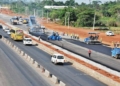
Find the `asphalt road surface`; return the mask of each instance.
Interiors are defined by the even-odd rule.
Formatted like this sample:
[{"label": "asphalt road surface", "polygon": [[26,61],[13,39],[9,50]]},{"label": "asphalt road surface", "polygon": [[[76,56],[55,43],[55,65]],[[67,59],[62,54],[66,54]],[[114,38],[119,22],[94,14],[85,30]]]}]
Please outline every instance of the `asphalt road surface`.
[{"label": "asphalt road surface", "polygon": [[[63,82],[67,84],[67,86],[106,86],[105,84],[99,81],[84,73],[78,70],[71,66],[72,65],[71,63],[67,63],[63,65],[54,65],[52,62],[51,64],[50,55],[37,48],[37,47],[33,45],[34,46],[27,46],[23,45],[23,43],[19,41],[15,41],[11,40],[7,34],[1,29],[0,31],[0,35],[1,34],[11,41],[13,43],[20,48],[29,55],[33,58],[40,64],[50,71],[53,74],[58,77],[58,79],[62,80]],[[42,86],[41,84],[40,86]]]},{"label": "asphalt road surface", "polygon": [[42,77],[26,63],[22,60],[20,56],[17,55],[19,54],[17,54],[5,44],[0,39],[0,86],[53,86],[53,84],[52,84],[46,80]]}]

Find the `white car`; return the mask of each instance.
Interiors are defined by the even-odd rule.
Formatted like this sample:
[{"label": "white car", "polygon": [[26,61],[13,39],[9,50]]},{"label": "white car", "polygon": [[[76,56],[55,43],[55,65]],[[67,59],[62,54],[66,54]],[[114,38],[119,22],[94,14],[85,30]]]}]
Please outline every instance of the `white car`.
[{"label": "white car", "polygon": [[4,25],[2,27],[4,31],[9,29],[8,28],[8,27]]},{"label": "white car", "polygon": [[64,56],[60,54],[53,54],[51,57],[51,62],[55,64],[61,63],[64,64],[65,62]]},{"label": "white car", "polygon": [[8,30],[6,31],[9,36],[11,34],[10,30]]},{"label": "white car", "polygon": [[30,38],[24,38],[23,40],[23,44],[26,45],[32,45],[32,39]]},{"label": "white car", "polygon": [[106,34],[108,36],[113,36],[114,34],[115,33],[111,31],[107,31]]},{"label": "white car", "polygon": [[4,30],[6,32],[10,31],[10,29],[6,27]]}]

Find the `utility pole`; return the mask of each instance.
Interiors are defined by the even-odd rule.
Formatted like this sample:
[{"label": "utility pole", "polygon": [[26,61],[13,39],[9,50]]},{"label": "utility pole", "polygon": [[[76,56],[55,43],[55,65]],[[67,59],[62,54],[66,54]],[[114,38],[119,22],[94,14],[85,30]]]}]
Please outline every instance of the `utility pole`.
[{"label": "utility pole", "polygon": [[95,21],[96,17],[96,13],[95,11],[94,16],[93,27],[93,31],[95,28]]},{"label": "utility pole", "polygon": [[34,8],[34,17],[36,15],[35,10]]},{"label": "utility pole", "polygon": [[48,10],[47,12],[47,24],[48,22]]}]

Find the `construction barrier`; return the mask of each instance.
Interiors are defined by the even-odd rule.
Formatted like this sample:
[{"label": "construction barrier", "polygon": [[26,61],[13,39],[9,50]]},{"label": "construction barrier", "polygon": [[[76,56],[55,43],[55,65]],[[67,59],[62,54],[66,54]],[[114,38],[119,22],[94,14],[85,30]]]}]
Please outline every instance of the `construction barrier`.
[{"label": "construction barrier", "polygon": [[57,77],[54,75],[52,75],[51,80],[54,84],[58,84],[58,80],[59,81]]},{"label": "construction barrier", "polygon": [[50,72],[49,71],[45,69],[45,74],[44,72],[45,76],[50,77]]}]

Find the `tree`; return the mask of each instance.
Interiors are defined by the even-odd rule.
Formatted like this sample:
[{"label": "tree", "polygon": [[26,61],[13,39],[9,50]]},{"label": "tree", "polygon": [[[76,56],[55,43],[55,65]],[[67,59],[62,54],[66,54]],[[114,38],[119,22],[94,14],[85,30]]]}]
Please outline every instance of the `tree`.
[{"label": "tree", "polygon": [[75,0],[67,0],[65,3],[66,6],[74,6],[75,4]]}]

